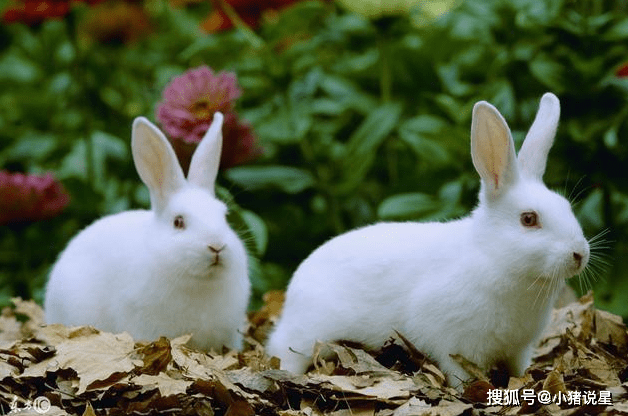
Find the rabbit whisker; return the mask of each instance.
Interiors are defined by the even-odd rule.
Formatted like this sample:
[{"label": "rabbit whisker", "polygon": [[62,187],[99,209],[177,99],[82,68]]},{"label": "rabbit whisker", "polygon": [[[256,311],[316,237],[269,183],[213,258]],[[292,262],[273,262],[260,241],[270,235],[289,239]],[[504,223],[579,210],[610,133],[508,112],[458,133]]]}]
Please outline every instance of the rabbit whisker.
[{"label": "rabbit whisker", "polygon": [[[542,298],[543,293],[545,293],[547,289],[547,287],[552,283],[547,281],[547,277],[542,274],[541,274],[537,276],[537,277],[533,282],[528,289],[529,291],[532,287],[533,286],[538,285],[538,290],[535,299],[533,303],[533,307],[535,307],[540,298]],[[551,279],[552,277],[553,276],[548,277]]]},{"label": "rabbit whisker", "polygon": [[574,195],[575,191],[584,179],[586,175],[580,178],[576,183],[567,197],[568,201],[573,205],[577,205],[579,199],[582,194],[586,191],[592,188],[592,186],[588,186],[583,188]]}]

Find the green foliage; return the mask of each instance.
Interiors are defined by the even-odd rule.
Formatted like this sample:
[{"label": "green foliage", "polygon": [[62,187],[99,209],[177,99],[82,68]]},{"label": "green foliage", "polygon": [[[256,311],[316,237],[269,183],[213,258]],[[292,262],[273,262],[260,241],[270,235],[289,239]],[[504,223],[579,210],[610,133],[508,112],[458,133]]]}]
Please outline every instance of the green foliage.
[{"label": "green foliage", "polygon": [[[252,278],[257,295],[270,288],[283,287],[296,266],[319,244],[338,233],[379,220],[440,220],[462,216],[474,207],[479,181],[470,161],[468,137],[472,105],[480,99],[494,103],[508,121],[519,145],[532,120],[543,92],[552,91],[562,100],[561,123],[545,177],[546,183],[574,197],[576,211],[588,237],[609,228],[607,248],[602,250],[611,264],[595,284],[598,302],[627,317],[628,307],[623,300],[628,290],[628,190],[624,168],[628,152],[628,78],[616,77],[615,70],[628,59],[628,22],[625,5],[621,1],[521,0],[467,0],[428,26],[421,14],[372,20],[337,9],[333,4],[314,1],[298,2],[255,31],[237,29],[209,36],[196,29],[206,10],[176,10],[159,0],[145,3],[155,25],[153,35],[135,44],[81,46],[72,26],[88,9],[79,9],[65,21],[49,21],[34,29],[14,23],[0,31],[8,46],[0,51],[0,167],[31,172],[53,170],[72,196],[72,204],[60,218],[22,230],[3,229],[0,233],[0,264],[1,297],[18,293],[39,297],[46,273],[55,256],[76,231],[101,215],[147,204],[147,195],[136,175],[129,152],[130,125],[136,115],[152,115],[163,88],[173,76],[200,64],[236,72],[244,93],[237,111],[251,123],[266,152],[255,164],[230,168],[219,178],[225,198],[233,203],[233,222],[250,240],[250,250],[255,258]],[[32,247],[25,258],[22,245]]]}]

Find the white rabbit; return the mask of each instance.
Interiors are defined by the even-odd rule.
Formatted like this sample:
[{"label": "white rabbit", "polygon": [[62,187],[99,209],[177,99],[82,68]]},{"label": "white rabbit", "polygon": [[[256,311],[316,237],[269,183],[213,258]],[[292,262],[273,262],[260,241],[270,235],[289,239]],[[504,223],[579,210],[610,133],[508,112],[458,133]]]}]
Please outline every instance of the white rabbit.
[{"label": "white rabbit", "polygon": [[305,372],[311,361],[315,341],[352,340],[373,348],[379,347],[397,331],[438,362],[453,386],[470,377],[449,355],[460,354],[485,369],[496,363],[503,363],[512,375],[521,375],[531,361],[533,348],[549,318],[554,301],[565,280],[583,271],[589,259],[589,246],[567,200],[546,188],[542,181],[547,157],[555,135],[560,111],[559,100],[548,92],[542,98],[538,112],[517,158],[509,128],[500,113],[486,101],[474,105],[471,132],[471,150],[473,163],[481,178],[479,204],[469,217],[444,223],[380,223],[349,232],[332,239],[317,249],[298,267],[288,287],[282,315],[267,344],[267,354],[281,358],[281,368],[298,373]]},{"label": "white rabbit", "polygon": [[193,334],[189,345],[206,350],[213,348],[240,348],[250,292],[247,256],[244,245],[226,221],[227,206],[215,197],[214,189],[222,148],[222,113],[215,113],[213,122],[192,157],[187,181],[171,146],[159,129],[141,116],[133,122],[132,145],[133,158],[140,177],[150,191],[151,210],[133,210],[105,217],[93,223],[72,239],[52,269],[45,296],[45,317],[47,323],[62,323],[68,325],[92,325],[102,330],[117,332],[127,331],[137,339],[153,340],[160,336],[173,337],[189,333]]}]

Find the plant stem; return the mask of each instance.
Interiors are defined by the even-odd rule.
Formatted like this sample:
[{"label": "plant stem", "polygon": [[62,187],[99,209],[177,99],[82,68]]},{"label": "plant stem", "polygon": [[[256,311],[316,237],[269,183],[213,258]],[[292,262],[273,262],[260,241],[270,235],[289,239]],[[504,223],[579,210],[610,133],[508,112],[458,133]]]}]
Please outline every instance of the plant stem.
[{"label": "plant stem", "polygon": [[264,41],[258,36],[255,33],[247,23],[243,21],[231,5],[229,5],[225,0],[220,0],[219,3],[220,7],[231,21],[235,27],[239,29],[249,41],[253,47],[260,48],[264,46]]},{"label": "plant stem", "polygon": [[381,34],[378,41],[378,45],[380,57],[380,95],[382,103],[387,103],[391,101],[392,95],[392,77],[390,65],[390,56],[388,48],[388,40],[385,34]]},{"label": "plant stem", "polygon": [[[380,96],[382,104],[390,103],[392,99],[392,75],[390,61],[389,41],[387,35],[381,32],[378,41],[378,45],[380,56]],[[394,140],[387,140],[385,144],[386,152],[386,161],[388,174],[390,181],[393,185],[397,183],[398,179],[398,166]]]}]

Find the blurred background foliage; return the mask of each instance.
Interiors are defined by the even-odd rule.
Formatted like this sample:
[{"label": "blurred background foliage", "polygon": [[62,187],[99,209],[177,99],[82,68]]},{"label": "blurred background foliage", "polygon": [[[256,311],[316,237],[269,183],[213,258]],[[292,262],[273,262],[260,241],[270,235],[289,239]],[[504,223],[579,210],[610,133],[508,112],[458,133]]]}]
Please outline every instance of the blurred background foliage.
[{"label": "blurred background foliage", "polygon": [[[579,292],[593,285],[598,305],[628,318],[628,185],[626,169],[628,154],[628,6],[620,0],[487,0],[393,1],[384,8],[377,2],[364,0],[320,1],[270,1],[118,0],[66,1],[0,0],[4,20],[0,29],[0,170],[40,175],[51,171],[70,197],[70,203],[53,218],[36,221],[26,218],[7,221],[0,227],[0,305],[16,294],[41,301],[47,274],[58,253],[77,231],[101,216],[131,208],[148,206],[148,196],[135,171],[130,154],[130,127],[134,117],[144,115],[155,121],[155,110],[169,81],[188,70],[203,65],[236,73],[242,95],[235,106],[239,117],[249,122],[264,152],[255,161],[226,169],[219,175],[220,194],[232,203],[232,222],[248,241],[253,260],[254,308],[265,290],[284,287],[297,265],[316,247],[334,235],[379,220],[441,220],[462,216],[475,206],[479,182],[469,155],[469,134],[472,105],[479,100],[489,100],[503,113],[519,146],[545,91],[559,95],[562,107],[561,123],[545,177],[546,184],[570,197],[587,237],[609,230],[597,250],[596,277],[588,282],[572,281]],[[8,205],[10,197],[0,183],[0,207]]]}]

